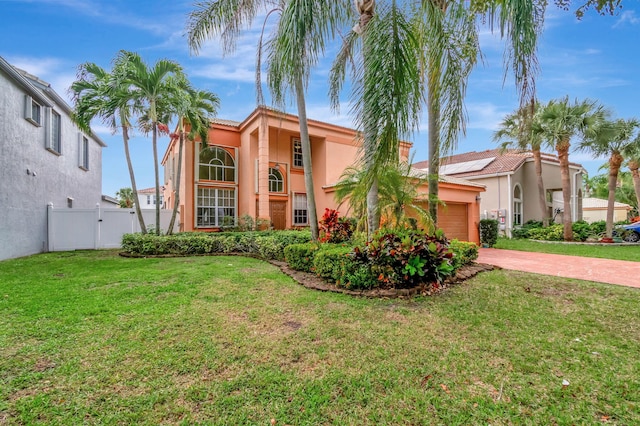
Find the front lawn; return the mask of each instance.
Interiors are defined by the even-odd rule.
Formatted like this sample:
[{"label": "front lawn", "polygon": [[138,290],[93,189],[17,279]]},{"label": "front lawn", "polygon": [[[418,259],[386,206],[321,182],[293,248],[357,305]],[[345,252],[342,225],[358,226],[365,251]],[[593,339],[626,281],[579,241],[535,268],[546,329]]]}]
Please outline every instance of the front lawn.
[{"label": "front lawn", "polygon": [[544,242],[534,241],[526,239],[517,239],[499,238],[494,248],[523,251],[570,255],[576,256],[587,257],[602,258],[640,262],[640,245],[636,244],[609,244],[575,243],[553,242],[552,241]]},{"label": "front lawn", "polygon": [[266,262],[244,257],[120,258],[114,251],[53,253],[0,262],[0,424],[261,424],[354,424],[495,424],[640,424],[640,362],[640,294],[638,290],[507,271],[485,273],[432,298],[405,300],[372,300],[307,290]]}]

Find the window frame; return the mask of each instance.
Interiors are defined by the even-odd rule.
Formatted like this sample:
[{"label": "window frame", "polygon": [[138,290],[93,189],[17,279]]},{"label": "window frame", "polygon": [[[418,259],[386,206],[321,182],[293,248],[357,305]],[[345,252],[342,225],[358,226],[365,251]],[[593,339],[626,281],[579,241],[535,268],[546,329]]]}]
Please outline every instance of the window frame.
[{"label": "window frame", "polygon": [[[306,193],[294,193],[292,199],[292,222],[293,226],[309,226],[309,221],[308,199]],[[298,208],[298,204],[300,197],[304,197],[304,209]],[[297,221],[302,217],[304,218],[304,222]],[[298,212],[304,212],[303,216]]]},{"label": "window frame", "polygon": [[78,167],[85,171],[89,171],[90,167],[89,168],[90,163],[89,152],[89,138],[85,135],[79,132],[78,143]]},{"label": "window frame", "polygon": [[[226,226],[235,225],[237,222],[237,205],[238,205],[236,188],[232,187],[219,187],[204,185],[198,185],[196,187],[194,224],[196,228],[221,228]],[[232,223],[223,223],[226,217],[233,218]],[[210,201],[209,205],[202,204],[205,198]],[[231,215],[225,214],[229,210],[233,211]],[[200,194],[206,190],[209,194]],[[211,216],[213,217],[213,221],[207,219]],[[222,210],[223,214],[219,215]],[[205,213],[204,209],[208,210]]]},{"label": "window frame", "polygon": [[[238,176],[236,159],[228,150],[221,146],[214,145],[210,145],[199,150],[197,157],[198,177],[198,181],[206,181],[230,183],[237,183],[237,176]],[[203,163],[201,157],[205,150],[223,152],[231,161],[232,165],[225,164],[225,161],[216,156],[210,159],[208,163]],[[226,179],[228,170],[233,171],[233,179],[231,180]],[[202,167],[207,167],[207,177],[202,177]],[[217,160],[220,164],[212,164],[213,160]],[[221,175],[222,179],[216,179],[219,172]]]},{"label": "window frame", "polygon": [[[523,192],[522,187],[518,182],[514,186],[512,194],[513,200],[513,207],[512,205],[513,213],[513,226],[522,226],[524,222],[523,219]],[[519,191],[519,197],[516,197],[516,191]]]},{"label": "window frame", "polygon": [[292,138],[292,167],[298,169],[303,169],[304,165],[302,151],[302,144],[300,138]]},{"label": "window frame", "polygon": [[46,149],[52,153],[58,155],[62,155],[62,118],[61,114],[50,108],[48,108],[48,126],[46,142]]},{"label": "window frame", "polygon": [[[42,126],[43,110],[43,106],[32,98],[31,96],[25,94],[25,119],[35,126],[40,127]],[[36,107],[37,117],[34,117],[34,106]]]},{"label": "window frame", "polygon": [[[276,193],[281,194],[285,192],[285,182],[284,175],[278,166],[269,167],[269,178],[268,182],[269,186],[269,193]],[[275,174],[278,173],[279,177]]]}]

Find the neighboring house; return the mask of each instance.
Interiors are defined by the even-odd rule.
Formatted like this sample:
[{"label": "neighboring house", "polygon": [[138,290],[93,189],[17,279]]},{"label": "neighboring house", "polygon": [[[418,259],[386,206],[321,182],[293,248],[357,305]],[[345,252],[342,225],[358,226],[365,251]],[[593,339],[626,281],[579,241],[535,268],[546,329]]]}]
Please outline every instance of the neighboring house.
[{"label": "neighboring house", "polygon": [[94,208],[101,203],[102,148],[106,146],[97,136],[81,132],[71,121],[71,109],[49,84],[9,64],[4,58],[0,57],[0,180],[0,205],[2,212],[0,219],[0,259],[12,258],[46,251],[48,238],[47,217],[47,206],[51,204],[56,209]]},{"label": "neighboring house", "polygon": [[[294,115],[279,113],[264,107],[258,107],[242,122],[215,119],[211,121],[207,147],[203,149],[200,142],[185,141],[180,190],[179,219],[181,231],[215,231],[226,225],[232,225],[243,215],[269,220],[274,229],[284,229],[308,226],[307,197],[304,180],[298,118]],[[314,120],[308,120],[312,154],[312,166],[317,212],[320,219],[326,208],[338,208],[334,198],[335,186],[346,168],[356,164],[359,154],[359,139],[356,130]],[[441,198],[451,203],[449,209],[457,215],[456,224],[448,236],[478,242],[479,194],[485,189],[480,185],[456,179],[445,179],[441,184]],[[165,199],[168,207],[173,206],[178,154],[178,141],[175,137],[170,142],[162,161],[165,168]],[[411,144],[404,142],[400,148],[400,157],[407,161]],[[346,207],[340,211],[345,214]]]},{"label": "neighboring house", "polygon": [[[449,177],[460,178],[483,184],[487,191],[481,196],[481,217],[498,219],[500,225],[500,230],[509,237],[514,226],[520,226],[530,220],[543,220],[539,206],[537,181],[532,153],[513,150],[503,151],[499,149],[478,152],[471,152],[445,157],[441,161],[440,174]],[[563,211],[560,166],[557,156],[544,153],[542,157],[542,173],[547,203],[547,217],[552,218],[557,222],[562,222]],[[571,217],[573,221],[582,219],[582,178],[585,171],[580,164],[570,163],[571,193]],[[413,168],[427,170],[428,161],[414,163]]]},{"label": "neighboring house", "polygon": [[[606,220],[607,208],[608,201],[603,199],[593,198],[583,198],[582,203],[582,216],[585,221],[589,223]],[[629,212],[633,209],[630,205],[623,203],[615,202],[614,207],[614,223],[628,220]]]},{"label": "neighboring house", "polygon": [[[138,202],[141,209],[155,209],[156,205],[156,196],[155,187],[150,188],[146,188],[138,191]],[[164,205],[164,194],[163,196],[165,190],[164,186],[161,186],[160,191],[160,203],[161,208],[166,208],[166,205]]]}]

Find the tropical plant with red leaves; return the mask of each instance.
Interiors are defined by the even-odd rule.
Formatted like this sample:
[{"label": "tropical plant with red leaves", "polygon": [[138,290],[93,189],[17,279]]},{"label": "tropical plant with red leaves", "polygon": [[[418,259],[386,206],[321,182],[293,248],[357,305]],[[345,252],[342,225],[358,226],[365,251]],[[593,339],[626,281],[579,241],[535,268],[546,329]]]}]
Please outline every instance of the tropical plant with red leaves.
[{"label": "tropical plant with red leaves", "polygon": [[339,212],[333,209],[326,208],[323,216],[319,223],[319,228],[320,234],[319,241],[325,243],[340,243],[349,241],[353,233],[353,227],[351,221],[348,219],[343,217],[339,217]]}]

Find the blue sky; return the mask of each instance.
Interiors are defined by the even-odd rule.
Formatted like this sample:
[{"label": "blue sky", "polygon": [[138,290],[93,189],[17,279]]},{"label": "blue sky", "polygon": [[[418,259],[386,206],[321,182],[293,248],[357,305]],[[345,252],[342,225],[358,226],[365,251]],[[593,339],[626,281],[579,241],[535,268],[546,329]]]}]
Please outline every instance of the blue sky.
[{"label": "blue sky", "polygon": [[[255,108],[255,52],[259,32],[258,27],[241,35],[235,55],[223,56],[217,39],[207,43],[198,56],[191,55],[184,35],[187,16],[194,1],[66,0],[0,0],[0,55],[13,64],[51,83],[56,91],[68,99],[67,89],[74,79],[77,66],[84,62],[94,62],[108,69],[117,51],[123,49],[137,52],[150,64],[161,58],[176,60],[181,64],[196,87],[216,92],[222,100],[218,118],[242,120]],[[572,98],[598,100],[620,118],[640,117],[638,106],[640,98],[640,3],[628,0],[616,16],[599,16],[592,10],[579,22],[572,13],[550,6],[545,21],[545,30],[539,45],[540,75],[537,82],[538,96],[542,102],[568,95]],[[474,71],[470,80],[466,103],[469,118],[466,136],[459,141],[457,152],[491,149],[497,145],[490,140],[498,122],[518,106],[518,99],[510,78],[503,86],[502,41],[483,28],[481,38],[484,60]],[[332,56],[339,46],[337,41],[315,71],[309,85],[308,112],[310,118],[351,126],[346,92],[340,115],[330,111],[327,93],[327,78]],[[130,186],[120,135],[113,135],[99,123],[93,128],[109,145],[103,152],[103,194],[112,195],[120,188]],[[150,140],[139,134],[131,142],[133,159],[139,188],[153,187],[153,166]],[[420,132],[410,138],[414,143],[415,161],[427,159],[425,118]],[[605,159],[594,160],[585,153],[573,153],[571,159],[584,165],[591,175],[602,173],[599,169]],[[166,137],[160,143],[160,153],[164,152],[168,141]],[[292,104],[287,110],[296,113]]]}]

